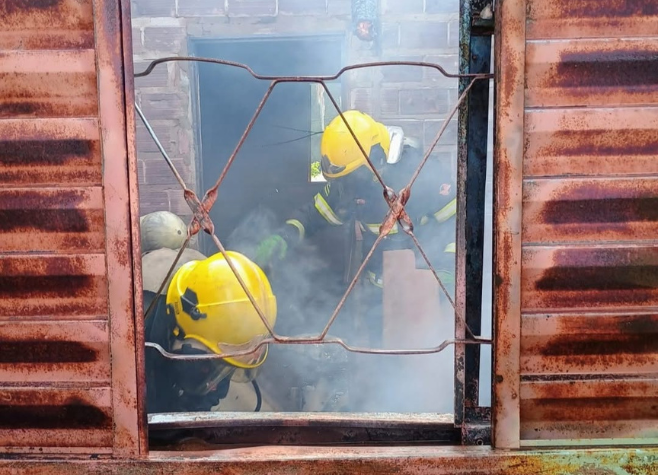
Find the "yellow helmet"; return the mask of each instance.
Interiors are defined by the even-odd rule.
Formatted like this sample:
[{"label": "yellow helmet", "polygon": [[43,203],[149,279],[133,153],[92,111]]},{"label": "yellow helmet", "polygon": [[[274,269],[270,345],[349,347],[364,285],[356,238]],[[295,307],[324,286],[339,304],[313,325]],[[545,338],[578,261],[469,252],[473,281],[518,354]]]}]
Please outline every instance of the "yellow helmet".
[{"label": "yellow helmet", "polygon": [[[177,327],[173,332],[180,338],[196,347],[200,343],[211,352],[218,354],[251,349],[269,336],[269,332],[222,254],[218,253],[203,260],[192,261],[185,264],[175,273],[167,292],[166,300],[168,308],[173,309]],[[269,281],[261,268],[240,253],[227,251],[227,255],[269,323],[274,326],[277,314],[276,298],[273,293]],[[267,357],[267,344],[247,355],[227,358],[221,360],[235,367],[243,369],[252,369],[261,365]]]},{"label": "yellow helmet", "polygon": [[[369,165],[342,117],[338,115],[328,124],[323,133],[321,141],[322,171],[326,178],[336,178],[350,174],[363,165]],[[375,152],[383,153],[383,158],[387,158],[390,147],[390,136],[386,127],[365,113],[355,110],[349,110],[343,114],[363,148],[372,160]]]}]

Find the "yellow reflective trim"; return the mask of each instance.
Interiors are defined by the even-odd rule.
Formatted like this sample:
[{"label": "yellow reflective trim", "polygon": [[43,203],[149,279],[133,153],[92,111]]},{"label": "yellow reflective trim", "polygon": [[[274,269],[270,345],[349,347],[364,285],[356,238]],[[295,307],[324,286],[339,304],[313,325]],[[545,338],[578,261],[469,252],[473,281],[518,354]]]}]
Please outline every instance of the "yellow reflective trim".
[{"label": "yellow reflective trim", "polygon": [[456,198],[450,201],[450,202],[437,212],[434,215],[435,219],[440,223],[444,222],[456,214]]},{"label": "yellow reflective trim", "polygon": [[454,242],[450,243],[445,247],[444,252],[449,253],[456,253],[456,244],[457,243]]},{"label": "yellow reflective trim", "polygon": [[333,211],[329,205],[319,192],[315,196],[314,200],[316,209],[320,214],[323,217],[332,225],[341,225],[343,224]]},{"label": "yellow reflective trim", "polygon": [[368,271],[368,279],[370,283],[380,288],[383,288],[383,280],[381,279],[377,279],[375,273],[371,271]]},{"label": "yellow reflective trim", "polygon": [[289,224],[297,228],[299,232],[299,239],[300,241],[304,239],[305,235],[305,229],[302,223],[298,220],[294,219],[291,219],[287,221],[286,220],[286,224]]}]

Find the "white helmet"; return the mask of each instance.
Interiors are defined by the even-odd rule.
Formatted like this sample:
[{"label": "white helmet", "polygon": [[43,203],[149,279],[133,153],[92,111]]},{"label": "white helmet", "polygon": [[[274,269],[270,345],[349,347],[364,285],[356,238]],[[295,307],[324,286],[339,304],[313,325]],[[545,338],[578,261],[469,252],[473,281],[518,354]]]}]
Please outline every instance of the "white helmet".
[{"label": "white helmet", "polygon": [[168,211],[157,211],[140,217],[141,240],[142,254],[161,248],[178,249],[182,246],[187,237],[187,227],[181,218],[175,214]]}]

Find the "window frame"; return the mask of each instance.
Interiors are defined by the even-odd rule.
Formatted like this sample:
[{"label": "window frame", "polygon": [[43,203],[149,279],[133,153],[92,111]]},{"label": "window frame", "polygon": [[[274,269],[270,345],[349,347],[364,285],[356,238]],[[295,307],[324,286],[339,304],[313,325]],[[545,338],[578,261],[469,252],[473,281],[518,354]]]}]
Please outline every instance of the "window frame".
[{"label": "window frame", "polygon": [[[459,349],[470,345],[455,344],[455,408],[452,421],[432,414],[415,418],[412,424],[400,422],[400,417],[409,418],[409,414],[389,415],[380,418],[372,412],[364,416],[357,414],[331,413],[335,418],[318,417],[312,413],[276,413],[277,417],[264,417],[260,413],[256,419],[248,413],[228,413],[224,412],[210,413],[213,417],[201,417],[203,424],[199,424],[200,416],[188,412],[181,415],[146,414],[144,392],[140,393],[141,407],[147,423],[144,429],[168,430],[177,417],[180,422],[190,421],[188,429],[210,435],[217,429],[240,426],[253,429],[253,433],[262,432],[264,428],[287,428],[299,425],[302,419],[308,425],[319,429],[333,426],[344,437],[345,431],[366,430],[373,427],[386,431],[405,429],[409,435],[393,442],[396,446],[418,441],[413,437],[420,427],[431,430],[442,430],[446,433],[461,433],[460,442],[448,445],[491,445],[491,408],[478,407],[477,400],[472,398],[473,388],[477,391],[480,364],[479,357],[471,357],[465,371],[459,371],[460,363],[467,361],[469,352]],[[462,184],[463,178],[472,179],[463,165],[468,154],[469,129],[482,126],[482,117],[471,118],[468,122],[461,120],[470,109],[471,100],[467,99],[461,107],[459,113],[459,136],[458,183]],[[471,0],[460,0],[460,11],[462,26],[460,33],[460,74],[471,72],[481,64],[470,60],[472,51],[469,46],[465,48],[463,42],[467,40],[472,47],[472,28],[464,28],[464,24],[471,24]],[[469,283],[465,278],[464,249],[466,249],[465,236],[458,234],[457,269],[457,280],[467,290]],[[191,89],[194,118],[198,118],[197,86],[198,76],[194,65],[191,69]],[[463,299],[468,292],[458,293],[456,305],[463,311],[481,305],[481,285],[480,281],[480,303],[469,306]],[[135,267],[135,289],[141,286],[141,269],[138,263]],[[459,194],[459,204],[466,202],[465,187],[461,187]],[[470,320],[478,334],[479,317]],[[196,141],[196,160],[200,157],[200,140]],[[456,338],[464,338],[463,329],[456,328]],[[142,297],[135,299],[137,315],[141,314],[139,306]],[[488,118],[485,113],[484,122],[486,143],[486,128]],[[475,384],[469,384],[469,376],[475,378]],[[200,134],[200,127],[194,127],[195,134]],[[460,85],[460,93],[466,84],[463,80]],[[467,220],[460,211],[458,219]],[[491,22],[491,32],[483,36],[490,38],[493,28]],[[304,444],[309,442],[304,438],[297,443]],[[487,79],[485,90],[488,95],[489,83]],[[484,202],[481,202],[483,225]],[[465,15],[469,15],[469,21],[465,21]],[[335,443],[341,442],[337,436]],[[267,443],[267,437],[261,443]],[[270,443],[276,443],[275,437]],[[460,238],[464,244],[460,246]]]}]

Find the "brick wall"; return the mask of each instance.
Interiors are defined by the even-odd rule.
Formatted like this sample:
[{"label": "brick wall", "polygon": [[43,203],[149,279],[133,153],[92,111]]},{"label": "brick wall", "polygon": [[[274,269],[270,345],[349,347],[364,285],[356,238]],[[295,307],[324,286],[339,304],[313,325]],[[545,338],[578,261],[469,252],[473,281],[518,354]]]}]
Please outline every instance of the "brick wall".
[{"label": "brick wall", "polygon": [[[351,34],[351,0],[132,0],[135,71],[142,71],[150,60],[160,57],[187,54],[186,37],[249,36],[263,34],[302,35],[344,31],[349,43],[347,63],[378,60],[420,60],[438,63],[448,71],[456,73],[458,69],[458,0],[380,0],[382,19],[381,54],[376,53],[369,43],[362,42]],[[349,106],[363,110],[388,125],[401,125],[408,134],[430,142],[442,124],[442,118],[456,100],[456,80],[445,78],[436,71],[409,67],[386,67],[350,73],[347,79]],[[150,76],[136,79],[136,94],[138,102],[185,180],[193,187],[195,183],[195,156],[189,83],[186,64],[158,65]],[[138,121],[137,138],[140,178],[141,214],[166,208],[189,220],[190,214],[179,187],[143,126]],[[442,160],[454,160],[456,153],[456,122],[448,128],[435,153]]]}]

